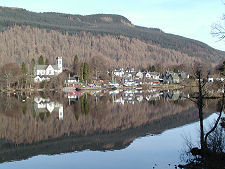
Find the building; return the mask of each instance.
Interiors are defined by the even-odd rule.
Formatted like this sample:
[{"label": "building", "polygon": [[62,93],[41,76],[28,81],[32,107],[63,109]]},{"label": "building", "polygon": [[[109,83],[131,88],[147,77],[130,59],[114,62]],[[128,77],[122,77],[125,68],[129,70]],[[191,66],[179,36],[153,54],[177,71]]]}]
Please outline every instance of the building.
[{"label": "building", "polygon": [[64,85],[65,83],[65,87],[71,87],[80,88],[84,86],[85,85],[81,82],[80,82],[78,77],[69,77],[69,79],[65,81]]},{"label": "building", "polygon": [[187,72],[181,72],[177,75],[181,78],[180,79],[184,80],[182,79],[189,79],[190,76],[189,75]]},{"label": "building", "polygon": [[113,72],[114,75],[120,77],[124,77],[122,76],[126,73],[125,72],[123,68],[118,70],[116,68]]},{"label": "building", "polygon": [[52,76],[56,76],[60,74],[61,73],[62,73],[63,66],[62,63],[62,57],[57,57],[56,60],[56,65],[36,65],[34,68],[34,73],[35,79],[34,77],[34,82],[39,83],[37,82],[41,82],[45,80],[50,80],[51,75]]},{"label": "building", "polygon": [[139,71],[138,73],[137,71],[135,78],[138,79],[143,79],[143,73]]},{"label": "building", "polygon": [[208,76],[208,82],[213,82],[214,81],[213,76],[209,75]]},{"label": "building", "polygon": [[34,108],[35,112],[37,112],[41,118],[40,114],[41,115],[46,114],[46,116],[48,116],[47,114],[57,113],[57,116],[58,120],[63,120],[63,104],[62,104],[58,102],[52,102],[49,98],[45,99],[41,97],[35,97],[34,100]]},{"label": "building", "polygon": [[165,84],[176,83],[180,83],[180,79],[177,73],[171,72],[172,71],[167,71],[163,76],[163,83]]}]

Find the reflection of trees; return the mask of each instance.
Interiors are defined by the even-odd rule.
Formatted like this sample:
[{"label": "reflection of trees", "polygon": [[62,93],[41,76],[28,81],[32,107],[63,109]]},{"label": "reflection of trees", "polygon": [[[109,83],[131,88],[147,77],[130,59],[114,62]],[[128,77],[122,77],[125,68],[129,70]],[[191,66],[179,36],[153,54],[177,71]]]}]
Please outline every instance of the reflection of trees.
[{"label": "reflection of trees", "polygon": [[[15,116],[20,113],[22,112],[21,105],[19,101],[14,97],[0,97],[0,113],[3,113],[7,115],[8,116]],[[23,110],[25,113],[25,108]]]},{"label": "reflection of trees", "polygon": [[203,116],[204,100],[205,96],[204,93],[204,89],[203,89],[206,83],[205,84],[202,80],[202,73],[200,69],[199,68],[196,72],[196,76],[198,80],[198,96],[195,101],[194,99],[191,101],[194,101],[198,107],[200,124],[200,148],[196,147],[194,147],[190,144],[188,145],[189,147],[189,151],[187,154],[189,158],[185,161],[189,164],[185,165],[181,165],[178,167],[183,168],[188,168],[192,169],[196,168],[196,169],[200,168],[215,169],[219,168],[217,169],[225,168],[225,142],[224,137],[225,132],[223,127],[222,129],[222,125],[218,125],[221,120],[222,113],[224,108],[224,92],[220,102],[218,102],[219,115],[215,122],[212,126],[210,130],[205,134],[204,126],[203,121]]},{"label": "reflection of trees", "polygon": [[86,116],[90,111],[90,99],[88,95],[89,94],[85,94],[85,95],[80,97],[79,102],[80,100],[81,112],[84,113]]}]

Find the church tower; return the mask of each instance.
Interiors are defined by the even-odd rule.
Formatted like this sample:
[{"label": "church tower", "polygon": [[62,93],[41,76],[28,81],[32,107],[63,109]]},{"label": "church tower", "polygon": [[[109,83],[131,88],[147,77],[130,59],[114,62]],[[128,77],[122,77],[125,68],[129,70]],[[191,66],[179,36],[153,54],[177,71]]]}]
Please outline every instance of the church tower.
[{"label": "church tower", "polygon": [[56,65],[58,66],[59,72],[60,73],[62,73],[62,66],[63,68],[62,63],[62,57],[57,57],[56,60]]}]

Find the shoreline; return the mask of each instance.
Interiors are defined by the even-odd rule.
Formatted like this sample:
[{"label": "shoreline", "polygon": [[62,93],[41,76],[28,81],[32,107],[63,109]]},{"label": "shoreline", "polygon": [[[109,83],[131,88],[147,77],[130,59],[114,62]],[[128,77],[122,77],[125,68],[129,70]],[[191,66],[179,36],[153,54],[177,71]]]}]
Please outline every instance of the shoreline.
[{"label": "shoreline", "polygon": [[[182,89],[187,88],[192,86],[187,86],[179,84],[167,84],[165,85],[149,85],[131,86],[130,87],[122,86],[113,88],[105,87],[86,87],[78,88],[78,90],[83,90],[81,91],[90,90],[114,90],[119,89],[124,90],[135,89],[140,90],[157,89],[165,90],[166,89],[171,89],[175,90],[178,89]],[[35,88],[17,89],[13,89],[13,88],[9,90],[0,90],[0,93],[5,93],[22,92],[34,92],[51,91],[58,91],[69,92],[76,91],[76,87],[64,87],[60,89],[53,89]]]},{"label": "shoreline", "polygon": [[[107,90],[111,91],[114,90],[150,90],[154,89],[159,90],[180,90],[189,89],[194,92],[195,92],[195,88],[198,87],[192,84],[164,84],[162,85],[144,85],[128,87],[124,86],[119,87],[115,88],[103,87],[88,87],[88,86],[80,88],[77,91],[75,87],[65,87],[58,89],[44,89],[38,88],[40,89],[35,88],[19,89],[4,90],[0,90],[0,93],[11,93],[9,94],[16,93],[24,93],[47,92],[54,92],[52,91],[58,92],[62,92],[66,93],[80,91],[84,91],[82,92],[88,91]],[[221,98],[223,94],[219,93],[212,93],[207,96],[209,98]]]}]

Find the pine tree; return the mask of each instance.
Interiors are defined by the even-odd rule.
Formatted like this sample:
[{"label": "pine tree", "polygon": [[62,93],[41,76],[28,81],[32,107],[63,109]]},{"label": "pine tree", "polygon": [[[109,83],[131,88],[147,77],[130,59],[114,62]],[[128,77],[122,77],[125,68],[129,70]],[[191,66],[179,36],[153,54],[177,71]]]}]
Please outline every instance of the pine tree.
[{"label": "pine tree", "polygon": [[151,71],[154,72],[156,71],[156,69],[154,65],[153,64],[152,69]]},{"label": "pine tree", "polygon": [[81,63],[79,75],[79,79],[82,83],[84,80],[83,76],[84,70],[84,63]]},{"label": "pine tree", "polygon": [[44,59],[42,55],[41,55],[38,60],[38,64],[40,65],[44,65]]},{"label": "pine tree", "polygon": [[79,70],[77,70],[78,66],[78,61],[79,63],[78,56],[76,55],[74,56],[73,65],[73,71],[75,72]]},{"label": "pine tree", "polygon": [[30,68],[30,73],[33,74],[35,65],[35,60],[34,57],[31,61]]},{"label": "pine tree", "polygon": [[90,69],[88,63],[85,62],[84,64],[83,71],[83,77],[84,81],[87,81],[89,78],[90,73]]},{"label": "pine tree", "polygon": [[23,75],[26,75],[27,73],[27,68],[25,63],[23,61],[21,71]]},{"label": "pine tree", "polygon": [[45,64],[45,65],[49,65],[49,61],[46,57]]}]

